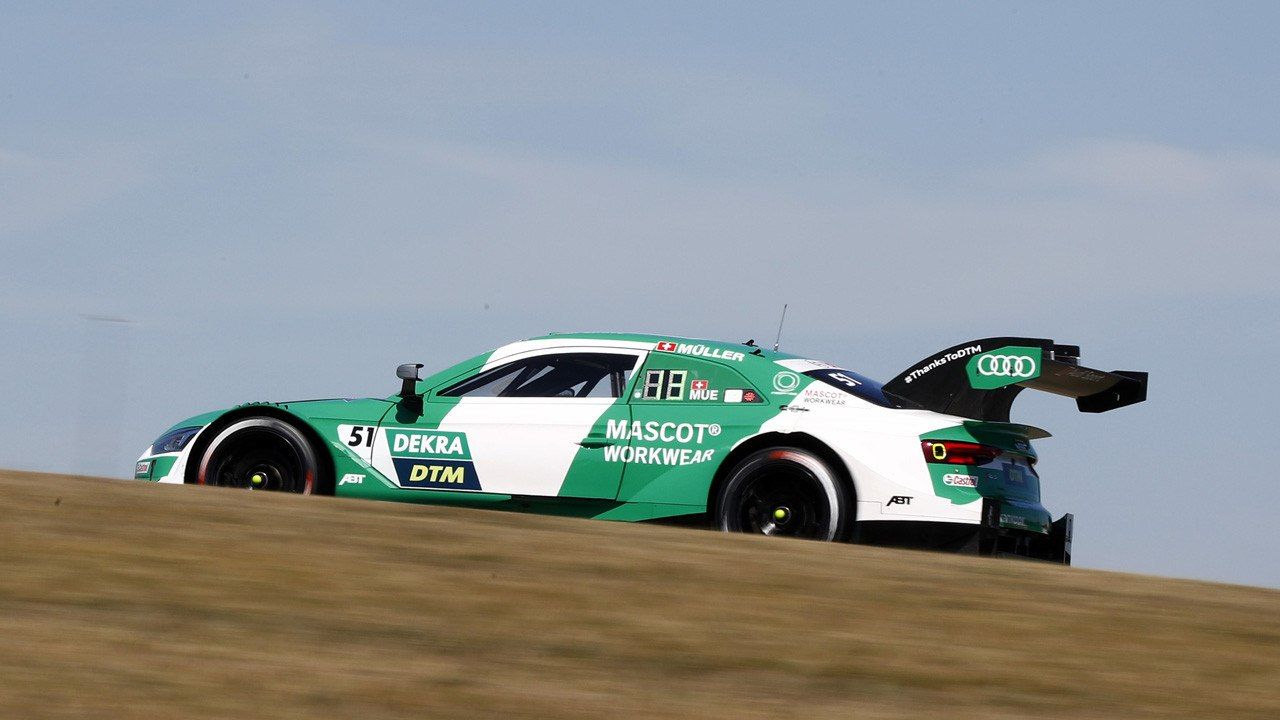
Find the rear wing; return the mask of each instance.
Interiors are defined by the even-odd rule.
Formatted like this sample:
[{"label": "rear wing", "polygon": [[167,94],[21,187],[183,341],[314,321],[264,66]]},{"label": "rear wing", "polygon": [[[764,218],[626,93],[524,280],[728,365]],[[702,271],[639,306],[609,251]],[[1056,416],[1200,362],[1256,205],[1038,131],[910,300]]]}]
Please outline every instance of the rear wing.
[{"label": "rear wing", "polygon": [[1080,412],[1099,413],[1146,401],[1147,373],[1135,371],[1102,371],[1079,365],[1080,347],[1056,344],[1050,339],[1010,337],[994,337],[959,344],[923,359],[884,385],[884,391],[917,404],[929,410],[979,420],[1008,422],[1010,407],[1019,393],[1027,388],[1075,398]]}]

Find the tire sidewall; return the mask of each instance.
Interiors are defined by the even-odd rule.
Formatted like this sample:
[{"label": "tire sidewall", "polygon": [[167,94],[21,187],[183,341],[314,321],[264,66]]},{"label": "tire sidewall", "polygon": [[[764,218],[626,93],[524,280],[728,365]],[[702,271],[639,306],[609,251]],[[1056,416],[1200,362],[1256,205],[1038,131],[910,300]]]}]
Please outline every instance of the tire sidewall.
[{"label": "tire sidewall", "polygon": [[293,424],[274,418],[261,416],[244,418],[233,422],[218,432],[205,448],[201,456],[195,478],[195,484],[205,485],[209,468],[220,447],[239,432],[250,429],[267,429],[278,434],[297,450],[302,461],[307,476],[304,481],[304,489],[301,494],[316,494],[320,481],[320,464],[315,450],[305,436]]},{"label": "tire sidewall", "polygon": [[823,541],[842,541],[848,538],[853,521],[854,509],[849,489],[838,473],[826,462],[812,452],[801,448],[789,447],[770,447],[752,453],[739,462],[730,472],[721,488],[717,498],[715,519],[718,529],[727,532],[747,532],[738,525],[736,497],[747,483],[766,465],[778,462],[790,462],[803,468],[821,487],[827,499],[829,512],[827,536],[815,539]]}]

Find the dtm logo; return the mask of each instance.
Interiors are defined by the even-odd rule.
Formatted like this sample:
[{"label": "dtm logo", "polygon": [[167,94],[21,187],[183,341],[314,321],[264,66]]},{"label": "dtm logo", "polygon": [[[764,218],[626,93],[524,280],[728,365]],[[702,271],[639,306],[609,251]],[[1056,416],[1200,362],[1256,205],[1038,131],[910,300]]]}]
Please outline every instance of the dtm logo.
[{"label": "dtm logo", "polygon": [[976,389],[994,389],[1039,377],[1041,373],[1040,359],[1043,353],[1039,347],[1005,347],[975,356],[968,361],[966,368],[971,386]]},{"label": "dtm logo", "polygon": [[393,458],[397,478],[401,487],[412,489],[428,489],[437,488],[451,490],[471,490],[478,491],[482,489],[473,465],[472,461],[425,460],[406,458]]}]

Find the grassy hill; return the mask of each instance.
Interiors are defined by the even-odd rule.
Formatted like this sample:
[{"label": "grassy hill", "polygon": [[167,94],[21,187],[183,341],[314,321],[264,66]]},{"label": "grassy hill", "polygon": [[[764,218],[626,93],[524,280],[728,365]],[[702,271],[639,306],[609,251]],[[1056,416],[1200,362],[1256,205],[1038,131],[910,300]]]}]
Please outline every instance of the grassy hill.
[{"label": "grassy hill", "polygon": [[68,477],[0,471],[0,718],[573,718],[624,717],[773,718],[1280,717],[1280,591],[943,555],[724,535],[705,531]]}]

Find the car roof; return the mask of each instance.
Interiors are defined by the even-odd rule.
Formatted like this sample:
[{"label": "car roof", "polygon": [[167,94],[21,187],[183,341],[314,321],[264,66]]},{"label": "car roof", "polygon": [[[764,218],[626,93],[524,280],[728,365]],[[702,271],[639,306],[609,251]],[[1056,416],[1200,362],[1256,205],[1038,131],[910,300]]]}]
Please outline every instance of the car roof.
[{"label": "car roof", "polygon": [[698,344],[727,351],[742,352],[748,357],[754,357],[770,361],[789,359],[801,359],[805,357],[758,346],[753,348],[742,342],[733,342],[700,338],[694,338],[675,335],[664,335],[640,333],[606,332],[553,332],[530,340],[595,340],[644,343],[656,345],[660,342],[673,342],[681,344]]}]

